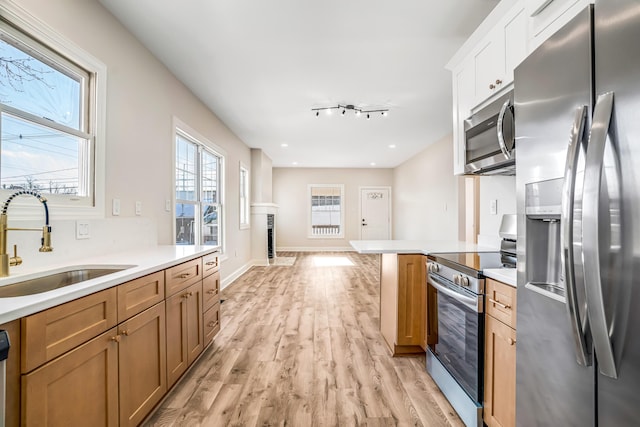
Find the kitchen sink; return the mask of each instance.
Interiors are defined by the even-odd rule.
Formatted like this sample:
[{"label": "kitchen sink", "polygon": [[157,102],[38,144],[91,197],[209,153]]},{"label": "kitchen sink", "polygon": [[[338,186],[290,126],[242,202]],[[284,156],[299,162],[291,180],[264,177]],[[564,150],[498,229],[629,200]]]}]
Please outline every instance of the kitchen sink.
[{"label": "kitchen sink", "polygon": [[124,266],[70,267],[62,271],[48,274],[8,285],[0,286],[0,298],[25,296],[37,294],[61,288],[81,282],[97,278],[122,271],[133,266],[129,265]]}]

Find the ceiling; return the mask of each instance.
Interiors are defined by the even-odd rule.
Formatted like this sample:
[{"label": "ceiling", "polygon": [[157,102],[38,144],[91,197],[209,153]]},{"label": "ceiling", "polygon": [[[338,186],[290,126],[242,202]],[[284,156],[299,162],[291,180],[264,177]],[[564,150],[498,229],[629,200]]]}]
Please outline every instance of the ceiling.
[{"label": "ceiling", "polygon": [[[452,128],[451,77],[444,65],[496,4],[499,0],[456,0],[436,1],[414,0],[324,0],[312,1],[290,0],[192,0],[188,1],[128,0],[100,0],[133,34],[183,82],[244,142],[252,148],[261,148],[273,161],[274,167],[395,167],[450,132]],[[350,104],[363,109],[390,109],[387,118],[375,113],[370,120],[349,113],[315,116],[311,108]]]}]

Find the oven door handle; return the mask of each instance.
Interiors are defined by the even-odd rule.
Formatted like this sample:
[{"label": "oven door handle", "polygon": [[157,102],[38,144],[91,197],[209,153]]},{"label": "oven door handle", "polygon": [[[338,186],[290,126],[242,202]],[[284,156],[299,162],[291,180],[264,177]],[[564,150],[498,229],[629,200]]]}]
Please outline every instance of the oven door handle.
[{"label": "oven door handle", "polygon": [[429,274],[429,284],[433,286],[437,290],[450,297],[455,299],[476,312],[480,313],[478,298],[476,297],[471,297],[463,295],[450,289],[438,282],[438,280],[433,276]]}]

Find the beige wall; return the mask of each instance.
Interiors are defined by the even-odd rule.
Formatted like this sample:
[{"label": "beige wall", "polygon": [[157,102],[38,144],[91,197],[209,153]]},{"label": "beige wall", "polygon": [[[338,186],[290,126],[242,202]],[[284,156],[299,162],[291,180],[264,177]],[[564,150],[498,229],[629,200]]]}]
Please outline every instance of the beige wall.
[{"label": "beige wall", "polygon": [[[288,248],[310,249],[315,248],[350,248],[349,241],[359,239],[360,228],[359,207],[359,187],[370,186],[392,186],[393,174],[392,169],[336,169],[314,168],[273,168],[273,202],[279,206],[276,225],[277,245],[279,249]],[[308,184],[344,184],[345,198],[345,239],[328,239],[308,238]]]},{"label": "beige wall", "polygon": [[458,240],[459,223],[458,218],[458,194],[459,178],[453,175],[452,135],[448,136],[434,143],[404,163],[394,169],[393,174],[394,193],[393,198],[393,239],[410,240]]},{"label": "beige wall", "polygon": [[[480,225],[479,234],[491,238],[497,239],[500,225],[503,214],[516,214],[516,189],[515,176],[482,176],[480,179]],[[490,214],[490,206],[491,200],[497,200],[497,214]]]},{"label": "beige wall", "polygon": [[110,216],[111,199],[121,199],[121,217],[134,217],[135,201],[142,201],[142,215],[151,219],[157,226],[158,244],[169,244],[173,242],[172,213],[164,211],[165,200],[172,200],[174,174],[172,125],[174,116],[224,150],[226,155],[225,176],[225,216],[226,248],[230,258],[222,264],[223,271],[235,271],[250,259],[250,230],[239,230],[239,197],[238,193],[239,161],[250,165],[250,150],[206,107],[101,6],[96,0],[20,0],[18,4],[62,36],[107,65],[106,182],[106,217]]}]

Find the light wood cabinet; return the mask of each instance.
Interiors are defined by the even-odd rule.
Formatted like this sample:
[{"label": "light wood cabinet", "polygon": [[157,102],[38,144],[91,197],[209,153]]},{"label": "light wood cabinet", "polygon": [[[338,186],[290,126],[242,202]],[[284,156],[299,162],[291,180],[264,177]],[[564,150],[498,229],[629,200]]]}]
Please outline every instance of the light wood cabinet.
[{"label": "light wood cabinet", "polygon": [[176,381],[198,357],[220,329],[220,279],[218,254],[214,253],[139,278],[46,310],[1,326],[10,331],[11,346],[7,380],[8,400],[7,426],[66,426],[78,419],[82,425],[135,426],[140,424]]},{"label": "light wood cabinet", "polygon": [[[487,312],[485,318],[485,372],[484,395],[484,422],[489,427],[504,427],[515,426],[516,384],[516,340],[515,317],[516,312],[515,299],[516,289],[508,285],[487,278]],[[495,301],[490,303],[489,299]]]},{"label": "light wood cabinet", "polygon": [[162,302],[119,325],[118,332],[120,338],[118,355],[119,369],[119,383],[120,427],[137,426],[161,399],[167,390],[166,361],[166,338],[165,303]]},{"label": "light wood cabinet", "polygon": [[423,352],[425,348],[426,306],[426,257],[418,254],[382,254],[381,267],[381,288],[380,313],[381,331],[389,347],[394,355],[417,353]]},{"label": "light wood cabinet", "polygon": [[204,339],[202,301],[202,283],[196,283],[167,299],[166,313],[167,317],[167,369],[169,386],[173,385],[199,355],[204,348]]},{"label": "light wood cabinet", "polygon": [[118,358],[117,329],[114,328],[22,377],[23,410],[22,415],[22,425],[28,427],[35,426],[67,427],[75,421],[88,426],[118,426]]},{"label": "light wood cabinet", "polygon": [[29,316],[22,319],[21,331],[22,339],[22,373],[26,373],[115,326],[117,322],[116,288],[110,288]]}]

